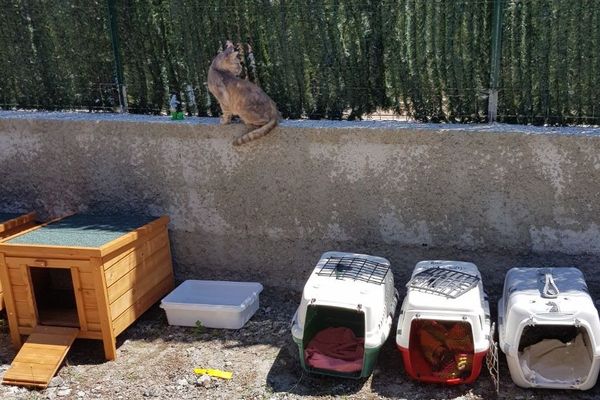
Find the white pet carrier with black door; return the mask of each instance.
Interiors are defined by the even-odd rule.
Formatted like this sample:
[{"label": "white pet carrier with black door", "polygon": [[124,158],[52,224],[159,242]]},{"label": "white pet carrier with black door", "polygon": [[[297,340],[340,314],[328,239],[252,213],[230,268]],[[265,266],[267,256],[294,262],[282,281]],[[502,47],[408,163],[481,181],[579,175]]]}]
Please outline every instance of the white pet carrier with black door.
[{"label": "white pet carrier with black door", "polygon": [[484,292],[480,274],[475,264],[465,262],[436,260],[418,262],[407,286],[407,292],[402,305],[398,323],[396,341],[398,349],[402,355],[406,372],[414,379],[425,382],[451,384],[472,383],[478,376],[489,349],[492,328],[487,297]]},{"label": "white pet carrier with black door", "polygon": [[328,375],[355,378],[367,377],[371,374],[380,349],[388,337],[397,303],[397,296],[390,264],[386,259],[369,255],[338,252],[326,252],[322,256],[305,285],[300,304],[293,318],[291,330],[293,339],[298,346],[301,365],[307,372]]},{"label": "white pet carrier with black door", "polygon": [[499,341],[501,349],[506,355],[512,379],[520,387],[528,387],[587,390],[595,384],[600,366],[599,345],[600,323],[598,313],[589,294],[585,280],[580,270],[576,268],[513,268],[507,273],[504,284],[503,295],[498,304],[499,322]]}]

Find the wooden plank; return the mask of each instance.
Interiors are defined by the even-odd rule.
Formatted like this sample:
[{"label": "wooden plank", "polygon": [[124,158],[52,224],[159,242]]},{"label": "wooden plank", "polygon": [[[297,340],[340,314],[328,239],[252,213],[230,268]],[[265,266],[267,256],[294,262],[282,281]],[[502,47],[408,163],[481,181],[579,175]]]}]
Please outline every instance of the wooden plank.
[{"label": "wooden plank", "polygon": [[[30,269],[24,264],[19,264],[22,275],[27,287],[30,292],[30,296],[26,300],[33,314],[33,318],[36,323],[36,325],[39,320],[37,302],[33,293],[34,289],[32,282],[31,273]],[[29,318],[26,314],[24,317]]]},{"label": "wooden plank", "polygon": [[[25,354],[19,354],[16,356],[24,361],[14,361],[11,363],[12,375],[9,379],[14,379],[15,375],[19,374],[20,372],[24,372],[27,377],[31,377],[32,371],[35,371],[36,375],[40,376],[40,372],[44,375],[51,374],[50,380],[54,373],[54,365],[50,364],[51,361],[55,361],[56,357],[49,354],[44,355],[44,353],[33,354],[27,351]],[[43,356],[45,362],[39,362],[30,363],[26,360],[34,360],[38,357],[42,357]],[[42,361],[42,358],[38,359]]]},{"label": "wooden plank", "polygon": [[113,333],[112,320],[109,314],[109,305],[106,288],[106,282],[101,258],[97,257],[91,259],[94,270],[93,274],[96,291],[97,303],[97,309],[99,313],[99,317],[101,328],[103,345],[106,359],[113,360],[116,358],[116,343],[115,336]]},{"label": "wooden plank", "polygon": [[46,388],[48,384],[58,369],[58,366],[34,364],[23,362],[13,362],[14,366],[12,365],[3,378],[3,384],[30,387]]},{"label": "wooden plank", "polygon": [[[84,331],[80,330],[77,338],[82,339],[87,339],[102,340],[102,336],[101,329],[99,324],[88,324],[88,331]],[[19,327],[19,333],[25,336],[29,335],[33,332],[35,328],[27,327]]]},{"label": "wooden plank", "polygon": [[15,227],[11,229],[8,229],[2,232],[0,232],[0,239],[5,240],[9,240],[14,236],[16,236],[24,231],[34,227],[38,225],[34,222],[30,222]]},{"label": "wooden plank", "polygon": [[6,261],[9,266],[24,264],[28,266],[39,266],[51,268],[62,268],[77,267],[86,272],[90,272],[89,265],[89,259],[76,260],[68,259],[50,258],[50,259],[38,257],[19,257],[7,256]]},{"label": "wooden plank", "polygon": [[53,374],[50,367],[45,372],[40,368],[35,368],[31,365],[24,366],[20,365],[12,369],[10,375],[3,378],[2,384],[28,387],[33,388],[44,389],[50,382],[46,383],[48,377],[52,378]]},{"label": "wooden plank", "polygon": [[[102,257],[108,256],[115,251],[123,251],[130,245],[139,240],[145,240],[155,232],[166,228],[169,222],[169,216],[162,216],[157,219],[139,228],[132,232],[126,234],[100,247]],[[106,258],[110,260],[110,257]]]},{"label": "wooden plank", "polygon": [[[8,267],[8,271],[10,286],[23,286],[27,285],[27,283],[23,278],[22,274],[19,267],[17,266],[16,268],[10,267]],[[3,278],[3,282],[7,282],[4,280]],[[8,284],[7,287],[9,286]]]},{"label": "wooden plank", "polygon": [[23,285],[12,285],[11,284],[15,302],[16,301],[27,301],[27,299],[30,295],[30,291],[28,287]]},{"label": "wooden plank", "polygon": [[82,288],[81,291],[82,298],[86,308],[96,308],[97,306],[97,302],[95,290],[91,289],[86,289]]},{"label": "wooden plank", "polygon": [[99,324],[100,322],[100,314],[97,308],[91,309],[87,309],[87,308],[83,311],[85,311],[86,318],[89,323],[95,323]]},{"label": "wooden plank", "polygon": [[11,239],[14,237],[20,236],[35,230],[40,228],[40,227],[44,225],[35,225],[31,227],[30,227],[19,232],[18,233],[18,234],[11,235],[3,238],[4,241]]},{"label": "wooden plank", "polygon": [[13,258],[15,257],[10,257],[5,255],[5,265],[8,266],[6,267],[11,269],[15,268],[19,268],[20,263],[21,264],[18,259]]},{"label": "wooden plank", "polygon": [[[33,343],[33,342],[28,345],[28,347],[33,350],[36,350],[38,355],[44,353],[42,354],[57,355],[61,353],[62,353],[62,348],[61,346],[49,345],[51,346],[44,345],[37,343]],[[30,335],[34,333],[33,329]]]},{"label": "wooden plank", "polygon": [[[36,327],[34,332],[28,339],[32,344],[41,345],[50,349],[56,348],[60,348],[73,342],[70,336],[74,339],[79,331],[79,328],[71,328],[56,326],[40,326]],[[65,332],[69,332],[70,334],[65,336]]]},{"label": "wooden plank", "polygon": [[117,335],[122,332],[151,306],[172,290],[174,285],[172,276],[169,276],[153,288],[115,319],[113,323],[114,334]]},{"label": "wooden plank", "polygon": [[31,318],[24,318],[19,316],[18,319],[19,332],[20,330],[21,332],[22,327],[33,327],[35,324],[35,320]]},{"label": "wooden plank", "polygon": [[14,311],[15,310],[19,318],[34,319],[35,317],[35,310],[32,308],[30,303],[28,299],[25,300],[27,301],[15,301],[14,305],[15,305]]},{"label": "wooden plank", "polygon": [[[110,257],[104,257],[103,259],[105,271],[110,269],[117,264],[125,262],[133,263],[135,265],[139,260],[147,257],[164,246],[165,241],[168,241],[168,232],[165,230],[155,231],[154,235],[143,241],[138,241],[135,246],[118,253],[118,255]],[[128,259],[130,261],[124,261]]]},{"label": "wooden plank", "polygon": [[13,234],[10,232],[17,231],[13,233],[25,230],[26,228],[35,226],[35,219],[37,216],[36,212],[31,212],[6,221],[2,221],[0,224],[0,238],[5,238]]},{"label": "wooden plank", "polygon": [[161,270],[171,268],[171,261],[169,255],[169,250],[166,246],[156,253],[150,258],[141,263],[136,267],[132,269],[113,284],[109,285],[108,292],[109,303],[113,303],[116,299],[120,297],[128,290],[137,284],[148,275],[157,273]]},{"label": "wooden plank", "polygon": [[13,278],[23,279],[20,273],[11,273],[8,267],[7,267],[4,254],[0,252],[0,280],[5,284],[4,295],[4,299],[7,311],[11,340],[13,344],[17,349],[21,347],[22,341],[19,332],[19,327],[18,316],[16,309],[12,288]]},{"label": "wooden plank", "polygon": [[171,270],[168,268],[161,268],[147,274],[142,274],[135,278],[135,281],[131,288],[111,304],[111,315],[114,319],[134,304],[154,287],[165,279],[171,276]]},{"label": "wooden plank", "polygon": [[35,254],[37,258],[56,258],[79,259],[83,259],[101,255],[100,250],[95,248],[76,247],[68,246],[38,245],[0,242],[0,252],[2,252],[9,256],[22,257],[29,257],[33,254]]},{"label": "wooden plank", "polygon": [[81,288],[85,290],[95,290],[94,281],[94,276],[92,272],[81,272],[81,270],[79,275]]},{"label": "wooden plank", "polygon": [[162,251],[164,247],[168,245],[168,236],[166,231],[156,236],[151,242],[143,244],[129,251],[127,256],[123,257],[117,262],[111,265],[111,267],[105,271],[106,280],[109,287],[113,285],[118,280],[146,259],[150,257],[153,257],[156,252]]},{"label": "wooden plank", "polygon": [[79,326],[81,330],[86,331],[88,330],[87,323],[87,319],[85,311],[86,304],[83,297],[80,278],[79,273],[79,268],[73,266],[70,268],[73,287],[78,318],[79,322]]},{"label": "wooden plank", "polygon": [[58,356],[62,353],[61,348],[57,347],[54,352],[51,352],[50,349],[46,348],[39,349],[35,354],[28,352],[24,354],[19,354],[19,361],[14,360],[12,366],[16,366],[26,364],[36,364],[41,367],[45,366],[47,367],[51,367],[52,361]]},{"label": "wooden plank", "polygon": [[105,271],[105,275],[106,279],[107,287],[110,287],[116,282],[132,270],[138,265],[143,262],[145,258],[141,257],[137,257],[135,253],[129,257],[116,264],[110,269]]},{"label": "wooden plank", "polygon": [[58,369],[79,332],[79,328],[52,327],[42,326],[38,326],[33,331],[15,358],[10,367],[3,376],[3,383],[5,384],[25,386],[46,387]]},{"label": "wooden plank", "polygon": [[40,313],[37,319],[39,325],[63,326],[68,327],[75,327],[80,328],[79,320],[76,308],[50,308],[52,309],[47,309]]},{"label": "wooden plank", "polygon": [[102,338],[101,327],[100,323],[95,323],[89,322],[88,325],[88,332],[97,332],[99,336],[95,336],[92,338],[96,338],[100,339]]}]

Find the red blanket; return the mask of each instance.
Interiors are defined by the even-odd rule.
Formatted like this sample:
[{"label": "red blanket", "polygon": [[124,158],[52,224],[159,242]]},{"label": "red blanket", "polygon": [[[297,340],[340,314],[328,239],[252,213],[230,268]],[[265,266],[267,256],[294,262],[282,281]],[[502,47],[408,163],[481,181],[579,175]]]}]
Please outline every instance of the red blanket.
[{"label": "red blanket", "polygon": [[317,333],[307,346],[304,353],[306,362],[310,367],[341,372],[356,372],[362,370],[364,351],[364,338],[357,338],[349,328],[341,327],[327,328]]},{"label": "red blanket", "polygon": [[469,325],[465,323],[446,323],[435,321],[424,321],[421,325],[418,331],[420,346],[423,355],[429,364],[435,376],[442,377],[450,379],[470,374],[472,368],[474,351],[471,331]]}]

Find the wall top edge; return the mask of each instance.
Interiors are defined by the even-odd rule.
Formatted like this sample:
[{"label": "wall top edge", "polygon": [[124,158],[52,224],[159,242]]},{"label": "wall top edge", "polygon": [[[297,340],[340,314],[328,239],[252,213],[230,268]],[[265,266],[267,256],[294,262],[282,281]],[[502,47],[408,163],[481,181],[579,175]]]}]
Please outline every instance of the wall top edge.
[{"label": "wall top edge", "polygon": [[[340,121],[324,120],[283,120],[280,126],[284,127],[306,129],[342,129],[399,130],[415,130],[445,132],[461,132],[503,134],[557,135],[564,136],[600,136],[600,126],[552,127],[522,125],[514,125],[497,123],[489,124],[459,124],[421,123],[390,120]],[[26,111],[0,111],[0,121],[45,121],[111,123],[140,123],[170,125],[197,126],[219,126],[219,118],[203,117],[189,117],[181,121],[172,121],[169,116],[157,116],[132,114],[99,113],[77,112],[48,112]]]}]

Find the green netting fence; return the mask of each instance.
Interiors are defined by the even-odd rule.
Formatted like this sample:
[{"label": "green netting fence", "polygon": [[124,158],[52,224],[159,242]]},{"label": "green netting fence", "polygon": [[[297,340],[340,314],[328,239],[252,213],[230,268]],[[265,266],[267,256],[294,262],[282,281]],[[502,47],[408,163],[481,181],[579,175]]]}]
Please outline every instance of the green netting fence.
[{"label": "green netting fence", "polygon": [[[420,121],[445,122],[486,122],[490,111],[490,89],[497,89],[497,120],[505,122],[561,125],[570,124],[600,124],[600,0],[117,0],[4,0],[0,8],[0,108],[9,109],[120,111],[122,106],[132,113],[159,114],[168,113],[170,93],[179,92],[190,115],[209,116],[219,114],[218,104],[208,93],[205,81],[209,64],[227,38],[233,40],[242,49],[243,77],[257,83],[274,99],[285,118],[306,118],[353,119],[382,115],[402,116]],[[493,39],[499,39],[499,67],[494,85]],[[119,100],[119,83],[124,84],[124,99]],[[121,60],[116,64],[113,43]],[[114,22],[115,35],[111,35],[111,15]]]}]

